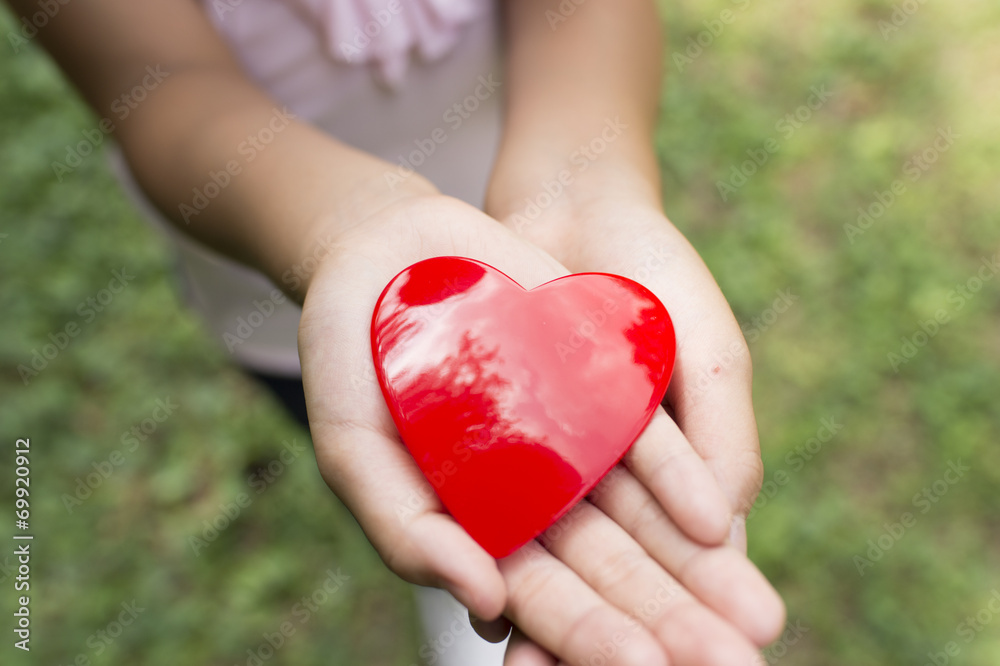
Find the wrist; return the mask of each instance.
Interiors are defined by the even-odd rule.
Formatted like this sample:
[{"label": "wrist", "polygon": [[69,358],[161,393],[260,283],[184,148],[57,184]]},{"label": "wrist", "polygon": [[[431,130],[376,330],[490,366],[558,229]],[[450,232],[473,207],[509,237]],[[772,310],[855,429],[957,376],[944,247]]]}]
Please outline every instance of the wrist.
[{"label": "wrist", "polygon": [[[295,263],[285,269],[274,282],[302,304],[308,293],[325,280],[324,276],[336,272],[331,270],[347,253],[357,253],[358,243],[369,242],[370,230],[380,228],[396,228],[415,219],[446,219],[453,217],[456,206],[469,206],[437,191],[427,182],[428,187],[423,191],[415,187],[369,207],[357,210],[348,223],[344,223],[342,211],[320,215],[309,232],[303,235]],[[385,240],[393,240],[390,233]]]},{"label": "wrist", "polygon": [[485,208],[487,213],[527,239],[545,245],[565,245],[586,230],[595,230],[613,223],[623,211],[645,211],[662,217],[659,176],[652,158],[630,156],[610,156],[590,162],[584,166],[564,165],[557,169],[550,168],[545,174],[535,171],[526,176],[516,178],[500,177],[491,181]]},{"label": "wrist", "polygon": [[295,244],[276,262],[276,257],[268,256],[262,269],[276,285],[301,304],[314,280],[322,271],[323,266],[336,258],[346,247],[345,239],[352,231],[374,219],[401,215],[418,201],[435,200],[442,196],[430,182],[414,174],[405,185],[390,193],[373,187],[371,192],[358,191],[349,199],[332,201],[298,225]]}]

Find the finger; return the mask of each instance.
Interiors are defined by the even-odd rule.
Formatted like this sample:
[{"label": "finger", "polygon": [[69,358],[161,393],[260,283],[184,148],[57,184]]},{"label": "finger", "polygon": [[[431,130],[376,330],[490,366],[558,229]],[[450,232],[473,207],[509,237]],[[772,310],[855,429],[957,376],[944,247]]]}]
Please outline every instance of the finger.
[{"label": "finger", "polygon": [[701,604],[642,549],[623,529],[590,503],[585,501],[577,505],[561,530],[546,532],[541,541],[551,553],[579,574],[598,594],[630,614],[626,631],[620,632],[615,643],[600,645],[606,656],[630,643],[633,634],[644,625],[649,627],[665,646],[672,665],[727,666],[752,663],[757,654],[756,647],[729,623]]},{"label": "finger", "polygon": [[732,516],[728,500],[702,458],[696,453],[677,426],[662,409],[658,409],[650,422],[624,458],[625,465],[651,492],[679,527],[694,539],[709,546],[722,543],[729,533]]},{"label": "finger", "polygon": [[730,622],[758,645],[763,646],[775,639],[784,626],[785,608],[778,594],[746,556],[732,547],[706,547],[690,540],[681,532],[641,482],[627,473],[618,473],[604,478],[589,500],[605,514],[620,525],[658,562],[705,605]]},{"label": "finger", "polygon": [[[741,338],[719,348],[724,351],[706,349],[701,341],[688,343],[689,349],[678,349],[679,361],[675,376],[668,391],[668,398],[674,408],[678,424],[696,451],[706,462],[726,494],[735,515],[743,518],[749,513],[761,485],[763,470],[751,395],[749,352]],[[738,532],[744,521],[736,520],[733,529]]]},{"label": "finger", "polygon": [[328,484],[354,515],[387,566],[405,580],[420,585],[443,587],[480,618],[493,619],[499,616],[506,602],[506,589],[494,559],[473,540],[461,526],[445,513],[431,486],[423,477],[402,444],[369,429],[358,427],[331,428],[327,423],[313,425],[317,460],[321,473]]},{"label": "finger", "polygon": [[[424,230],[416,229],[424,223],[408,217],[407,224],[374,236],[393,242],[351,241],[352,253],[336,253],[324,263],[308,289],[299,338],[310,423],[320,469],[325,480],[350,509],[387,565],[403,578],[417,584],[443,586],[482,619],[496,619],[505,605],[505,587],[495,562],[444,510],[432,489],[400,441],[377,383],[368,342],[373,307],[385,284],[405,265],[434,254],[467,254],[497,265],[528,285],[562,274],[557,264],[503,231],[496,242],[480,248],[464,236],[477,221],[468,217],[482,214],[467,206],[455,204],[448,220],[435,215]],[[423,214],[414,208],[413,217]]]},{"label": "finger", "polygon": [[[696,452],[704,459],[728,498],[735,517],[747,515],[759,489],[763,474],[756,423],[752,402],[752,363],[745,339],[725,298],[705,264],[683,236],[671,227],[673,259],[666,270],[652,276],[650,288],[662,298],[677,325],[677,350],[674,374],[667,392],[667,400],[672,408],[678,425]],[[668,284],[678,279],[678,272],[683,273],[686,288],[678,290]],[[733,530],[738,531],[743,521],[733,520]]]},{"label": "finger", "polygon": [[512,625],[508,619],[502,616],[494,620],[484,620],[479,618],[470,612],[469,617],[470,624],[479,636],[485,640],[492,643],[499,643],[506,639],[511,632]]},{"label": "finger", "polygon": [[[752,406],[751,361],[746,343],[729,305],[705,264],[683,236],[671,227],[676,259],[671,269],[651,277],[654,293],[660,294],[675,320],[683,323],[677,330],[677,360],[667,398],[673,407],[678,425],[694,449],[706,462],[729,499],[732,512],[740,517],[747,514],[760,486],[762,471],[756,423]],[[688,289],[672,289],[664,282],[674,280],[677,269],[683,272],[689,285]]]},{"label": "finger", "polygon": [[[508,606],[505,614],[519,627],[532,627],[527,635],[541,647],[574,666],[588,666],[601,657],[601,648],[606,644],[616,645],[614,637],[628,627],[629,617],[609,604],[569,568],[543,549],[537,542],[531,542],[498,564],[508,586]],[[627,641],[601,663],[619,666],[666,666],[668,662],[661,646],[645,628],[636,625]]]},{"label": "finger", "polygon": [[553,666],[557,663],[554,657],[525,636],[520,630],[514,628],[511,634],[504,660],[504,666]]},{"label": "finger", "polygon": [[[629,222],[634,230],[630,235],[606,235],[579,248],[580,260],[568,263],[571,269],[607,271],[633,277],[650,289],[666,306],[675,325],[677,348],[675,367],[666,397],[680,428],[696,452],[704,459],[729,500],[731,511],[739,517],[747,514],[759,489],[762,473],[756,425],[752,409],[750,356],[741,331],[724,296],[702,259],[681,233],[658,212],[645,216],[633,214]],[[739,543],[742,521],[733,520],[731,540]]]}]

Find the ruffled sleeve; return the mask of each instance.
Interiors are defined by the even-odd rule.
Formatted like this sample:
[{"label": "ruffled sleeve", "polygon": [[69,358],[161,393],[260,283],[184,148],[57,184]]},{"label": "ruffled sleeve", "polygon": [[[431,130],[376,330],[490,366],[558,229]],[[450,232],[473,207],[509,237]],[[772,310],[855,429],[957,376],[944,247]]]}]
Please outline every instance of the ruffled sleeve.
[{"label": "ruffled sleeve", "polygon": [[489,10],[489,0],[284,0],[317,26],[330,56],[339,62],[370,66],[378,79],[391,87],[397,86],[405,77],[411,58],[418,57],[425,61],[433,61],[449,53],[458,39],[464,26]]}]

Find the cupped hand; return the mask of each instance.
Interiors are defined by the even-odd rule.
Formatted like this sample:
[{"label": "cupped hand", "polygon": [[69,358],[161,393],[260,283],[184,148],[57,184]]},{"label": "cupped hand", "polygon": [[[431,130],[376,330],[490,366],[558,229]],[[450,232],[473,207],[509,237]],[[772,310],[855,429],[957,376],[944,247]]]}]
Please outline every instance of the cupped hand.
[{"label": "cupped hand", "polygon": [[[565,266],[476,209],[446,197],[429,196],[400,201],[335,237],[333,247],[311,280],[304,303],[299,342],[310,422],[319,468],[325,480],[350,509],[389,568],[410,582],[447,588],[477,616],[490,620],[504,613],[536,644],[518,654],[554,655],[567,663],[588,664],[608,645],[615,647],[608,664],[722,664],[737,655],[751,660],[755,649],[747,634],[757,641],[772,628],[755,626],[743,602],[728,616],[711,609],[703,599],[734,598],[733,589],[755,598],[762,583],[751,566],[697,542],[725,535],[729,512],[710,472],[663,414],[657,416],[629,454],[629,464],[603,482],[591,503],[583,503],[541,538],[497,563],[448,515],[399,438],[375,378],[369,339],[371,317],[378,295],[393,276],[412,263],[432,256],[461,255],[489,263],[529,288],[568,273]],[[682,476],[698,480],[698,493],[684,501],[671,487]],[[735,583],[729,591],[708,576],[723,565],[731,569],[722,580]],[[656,603],[657,613],[640,610]]]},{"label": "cupped hand", "polygon": [[[512,226],[526,239],[545,250],[573,272],[609,272],[632,278],[653,291],[668,308],[677,335],[677,358],[665,405],[677,426],[671,437],[682,438],[706,462],[726,494],[734,517],[729,540],[735,547],[746,550],[745,518],[761,485],[763,470],[751,393],[751,359],[746,342],[725,297],[695,249],[655,206],[635,202],[634,198],[594,196],[572,210],[572,219],[544,218],[533,224],[520,221]],[[662,497],[669,511],[671,501],[684,502],[697,496],[698,480],[679,473],[670,481],[677,498]],[[695,538],[694,526],[680,525]]]},{"label": "cupped hand", "polygon": [[[745,340],[723,294],[694,248],[656,207],[637,203],[642,199],[592,195],[583,206],[557,208],[533,221],[513,214],[502,220],[522,237],[545,250],[573,272],[607,272],[630,277],[655,292],[670,312],[677,337],[677,360],[664,405],[620,466],[635,475],[609,474],[589,500],[629,534],[637,544],[684,587],[677,599],[683,608],[696,600],[762,647],[776,637],[784,624],[785,612],[779,596],[746,557],[745,518],[761,485],[762,467],[751,395],[751,363]],[[670,618],[659,635],[676,663],[747,663],[695,654],[693,645],[708,645],[704,622],[689,626],[684,637],[673,634],[679,624]],[[710,501],[713,492],[704,490],[705,481],[698,473],[706,464],[725,494],[732,517],[725,544],[718,544],[718,524],[698,524],[694,507]],[[551,662],[537,646],[526,640],[514,650],[526,664]],[[569,544],[585,544],[595,558],[601,544],[570,537]],[[652,459],[657,464],[658,474],[652,478],[642,473]],[[549,550],[570,562],[566,549],[548,544]]]}]

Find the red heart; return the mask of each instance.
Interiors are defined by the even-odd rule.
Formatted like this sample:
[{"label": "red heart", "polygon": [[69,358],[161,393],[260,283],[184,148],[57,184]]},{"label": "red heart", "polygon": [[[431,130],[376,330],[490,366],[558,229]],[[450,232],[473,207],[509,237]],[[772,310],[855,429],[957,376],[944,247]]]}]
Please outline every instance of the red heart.
[{"label": "red heart", "polygon": [[556,279],[529,291],[499,271],[483,263],[459,257],[437,257],[409,266],[390,282],[377,302],[372,323],[372,345],[378,379],[400,436],[449,512],[486,551],[496,558],[504,557],[539,534],[585,496],[626,452],[645,427],[663,397],[674,365],[675,335],[667,310],[649,290],[634,281],[610,274],[584,273]]}]

